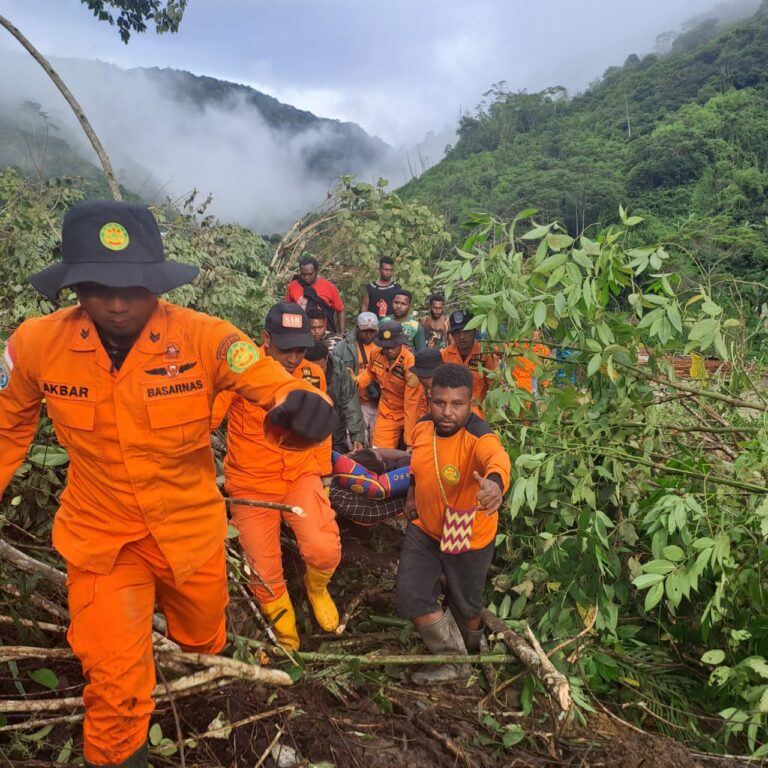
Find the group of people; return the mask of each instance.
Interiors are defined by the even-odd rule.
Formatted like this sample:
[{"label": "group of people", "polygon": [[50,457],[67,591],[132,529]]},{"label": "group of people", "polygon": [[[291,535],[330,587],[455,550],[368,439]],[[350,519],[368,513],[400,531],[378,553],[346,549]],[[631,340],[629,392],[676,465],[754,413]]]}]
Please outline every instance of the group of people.
[{"label": "group of people", "polygon": [[[393,282],[394,263],[383,257],[378,278],[369,285],[353,329],[346,335],[345,309],[337,288],[318,275],[318,263],[305,255],[284,299],[267,312],[259,344],[228,323],[164,301],[158,296],[195,278],[195,268],[165,260],[159,228],[148,209],[128,203],[89,201],[75,205],[64,218],[61,262],[29,278],[38,291],[55,301],[63,288],[73,288],[79,304],[21,324],[9,339],[0,367],[0,493],[6,488],[32,442],[43,401],[60,443],[70,453],[68,480],[54,521],[53,543],[66,562],[70,621],[68,640],[85,674],[84,758],[86,766],[147,766],[147,728],[153,707],[152,615],[156,605],[165,614],[169,636],[187,651],[218,653],[226,643],[227,576],[224,549],[227,514],[216,480],[209,433],[226,418],[225,490],[251,575],[250,588],[283,646],[296,649],[301,643],[283,571],[279,532],[283,522],[293,531],[305,566],[304,588],[315,619],[325,632],[336,628],[340,616],[328,587],[342,555],[337,515],[355,505],[377,520],[377,502],[407,518],[394,599],[398,614],[411,620],[428,648],[435,654],[466,654],[483,648],[482,594],[494,547],[498,511],[510,480],[510,461],[499,440],[482,417],[482,403],[498,360],[479,343],[468,311],[456,310],[446,318],[443,297],[430,296],[430,315],[419,322],[410,316],[411,294]],[[422,684],[445,682],[465,676],[467,664],[442,664],[415,672],[413,680]]]}]

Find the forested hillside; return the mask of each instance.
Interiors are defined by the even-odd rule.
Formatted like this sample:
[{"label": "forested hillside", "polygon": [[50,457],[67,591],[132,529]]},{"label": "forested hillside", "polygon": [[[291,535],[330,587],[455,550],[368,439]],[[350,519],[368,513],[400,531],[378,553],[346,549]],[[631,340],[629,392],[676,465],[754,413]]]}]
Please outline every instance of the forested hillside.
[{"label": "forested hillside", "polygon": [[768,206],[764,194],[768,176],[768,4],[765,0],[754,17],[724,29],[711,19],[679,36],[665,55],[629,56],[623,66],[610,67],[585,93],[572,97],[562,88],[552,87],[538,93],[510,92],[501,83],[493,87],[476,114],[461,118],[458,141],[444,160],[402,190],[405,199],[417,199],[446,214],[451,227],[456,230],[470,211],[489,211],[507,219],[528,206],[538,207],[541,220],[562,220],[573,234],[589,223],[616,221],[619,201],[646,218],[647,236],[670,239],[694,250],[705,272],[727,271],[748,280],[762,280],[768,259]]}]

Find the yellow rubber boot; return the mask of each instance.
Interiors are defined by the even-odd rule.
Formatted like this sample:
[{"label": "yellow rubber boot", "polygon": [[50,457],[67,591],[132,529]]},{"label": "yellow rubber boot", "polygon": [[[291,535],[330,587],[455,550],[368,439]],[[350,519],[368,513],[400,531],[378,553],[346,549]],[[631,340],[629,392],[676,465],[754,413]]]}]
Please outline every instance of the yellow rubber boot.
[{"label": "yellow rubber boot", "polygon": [[299,650],[300,642],[297,630],[295,613],[288,591],[275,600],[261,604],[261,610],[271,624],[277,638],[282,645],[292,650]]},{"label": "yellow rubber boot", "polygon": [[333,571],[320,571],[307,564],[304,582],[310,603],[317,622],[324,631],[331,632],[337,628],[339,623],[339,616],[337,608],[327,589],[327,585],[333,575]]}]

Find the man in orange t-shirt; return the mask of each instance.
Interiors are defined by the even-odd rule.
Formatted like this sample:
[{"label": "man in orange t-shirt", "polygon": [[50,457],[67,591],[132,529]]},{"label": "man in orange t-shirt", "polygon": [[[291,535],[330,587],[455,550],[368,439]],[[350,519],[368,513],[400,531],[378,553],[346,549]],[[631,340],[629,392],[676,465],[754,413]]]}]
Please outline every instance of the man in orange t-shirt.
[{"label": "man in orange t-shirt", "polygon": [[366,387],[372,382],[378,384],[380,391],[378,413],[372,435],[372,446],[379,448],[398,448],[405,428],[405,401],[407,388],[415,390],[420,386],[416,377],[408,377],[407,371],[414,363],[413,353],[405,346],[407,339],[398,321],[382,321],[379,326],[379,331],[374,343],[378,348],[370,357],[368,367],[362,371],[358,380],[359,386]]},{"label": "man in orange t-shirt", "polygon": [[[301,507],[303,515],[244,505],[231,504],[232,518],[253,573],[250,588],[282,644],[296,651],[300,645],[295,614],[283,573],[280,539],[281,522],[285,522],[293,531],[306,568],[304,581],[310,603],[318,623],[325,632],[333,631],[339,623],[338,611],[326,587],[340,561],[341,547],[337,523],[321,481],[321,474],[331,473],[329,441],[303,451],[285,450],[269,442],[264,435],[265,410],[237,396],[217,400],[214,425],[228,412],[227,451],[224,463],[226,492],[229,497],[260,500]],[[325,374],[316,364],[304,359],[307,348],[314,345],[307,316],[298,305],[280,301],[269,310],[262,335],[264,352],[296,379],[307,381],[322,391],[326,389]]]},{"label": "man in orange t-shirt", "polygon": [[453,363],[466,366],[472,373],[473,381],[472,403],[473,410],[479,417],[483,417],[482,405],[489,388],[489,379],[486,372],[498,369],[498,360],[496,356],[490,353],[483,353],[481,345],[476,336],[475,329],[466,330],[466,326],[473,317],[469,310],[456,310],[449,316],[449,331],[453,342],[441,352],[443,363]]},{"label": "man in orange t-shirt", "polygon": [[[493,555],[499,508],[509,484],[511,467],[509,458],[498,437],[471,409],[472,376],[465,366],[445,364],[434,372],[428,414],[415,427],[411,465],[411,483],[404,513],[411,521],[406,528],[397,575],[396,607],[399,615],[412,620],[429,650],[436,654],[464,654],[480,650],[483,642],[482,601],[484,585]],[[412,680],[418,684],[433,684],[452,681],[466,675],[467,665],[447,664],[414,673]],[[444,580],[448,607],[444,611],[439,602]]]}]

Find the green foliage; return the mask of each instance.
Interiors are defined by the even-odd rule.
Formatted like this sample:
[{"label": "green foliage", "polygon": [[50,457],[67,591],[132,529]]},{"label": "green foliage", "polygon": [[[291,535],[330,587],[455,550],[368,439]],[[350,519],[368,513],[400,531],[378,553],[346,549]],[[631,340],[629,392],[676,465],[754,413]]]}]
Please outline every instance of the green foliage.
[{"label": "green foliage", "polygon": [[[728,274],[760,284],[768,263],[768,213],[764,192],[768,179],[768,14],[763,13],[723,31],[705,23],[680,36],[668,56],[629,57],[623,67],[612,67],[584,93],[570,98],[563,88],[550,88],[535,94],[508,91],[503,83],[495,84],[475,113],[461,118],[458,141],[443,161],[400,190],[404,200],[421,200],[446,215],[453,232],[458,231],[468,211],[488,211],[506,220],[526,205],[536,206],[543,221],[562,221],[570,235],[580,234],[588,224],[616,222],[616,202],[630,198],[645,219],[649,239],[663,239],[695,252],[714,281]],[[743,298],[758,305],[766,299],[765,287],[754,285]],[[676,266],[685,268],[690,260],[681,259]]]},{"label": "green foliage", "polygon": [[432,283],[430,276],[437,260],[450,239],[441,219],[426,206],[405,202],[395,193],[386,191],[387,182],[381,178],[376,186],[356,181],[353,176],[342,178],[326,204],[303,219],[284,237],[278,248],[278,279],[284,282],[295,272],[298,259],[305,250],[311,252],[321,264],[322,274],[337,283],[349,307],[356,307],[364,285],[378,275],[378,261],[381,256],[391,256],[396,262],[396,280],[413,291],[417,306],[425,300]]},{"label": "green foliage", "polygon": [[195,216],[204,213],[208,201],[197,207],[194,194],[184,202],[181,212],[169,208],[155,211],[165,235],[164,241],[166,257],[200,267],[200,273],[194,283],[180,287],[168,295],[169,300],[215,316],[226,318],[251,335],[255,335],[261,327],[266,313],[274,298],[265,287],[268,271],[265,261],[267,256],[267,244],[260,236],[239,225],[220,225],[208,216],[199,223]]},{"label": "green foliage", "polygon": [[[107,21],[111,26],[117,25],[122,41],[127,44],[133,32],[142,33],[147,30],[147,21],[153,22],[157,33],[172,32],[177,32],[183,16],[188,0],[81,0],[93,13],[95,17],[101,21]],[[116,17],[110,10],[116,10]]]},{"label": "green foliage", "polygon": [[[728,316],[703,285],[694,285],[667,271],[671,262],[684,258],[668,244],[641,242],[642,219],[619,208],[620,223],[573,238],[558,223],[522,225],[536,212],[527,211],[509,225],[490,216],[474,215],[473,230],[454,259],[440,264],[438,279],[451,291],[467,296],[475,314],[474,325],[489,336],[504,359],[486,403],[486,415],[500,433],[513,461],[513,483],[500,517],[493,605],[498,616],[514,623],[525,618],[542,638],[559,641],[590,628],[588,646],[582,653],[582,672],[589,689],[626,703],[643,717],[679,724],[690,743],[723,749],[729,732],[712,733],[696,716],[737,706],[758,729],[766,726],[761,706],[763,683],[749,658],[766,656],[764,564],[768,555],[768,405],[755,383],[762,373],[744,365],[743,322]],[[735,668],[748,667],[719,691],[708,685],[689,654],[727,645]],[[680,349],[702,359],[714,353],[729,364],[727,375],[693,374],[693,380],[679,381],[671,362]],[[511,372],[521,354],[534,361],[541,386],[537,400],[516,387]],[[545,357],[530,341],[540,335],[553,354]],[[649,661],[671,673],[649,674]],[[746,733],[749,751],[761,745]]]},{"label": "green foliage", "polygon": [[6,334],[23,319],[51,311],[54,305],[35,291],[27,280],[29,274],[44,268],[56,260],[56,250],[60,242],[61,221],[66,210],[83,197],[78,188],[64,180],[55,180],[39,183],[25,180],[13,169],[0,170],[0,263],[2,267],[2,279],[0,283],[0,336]]}]

